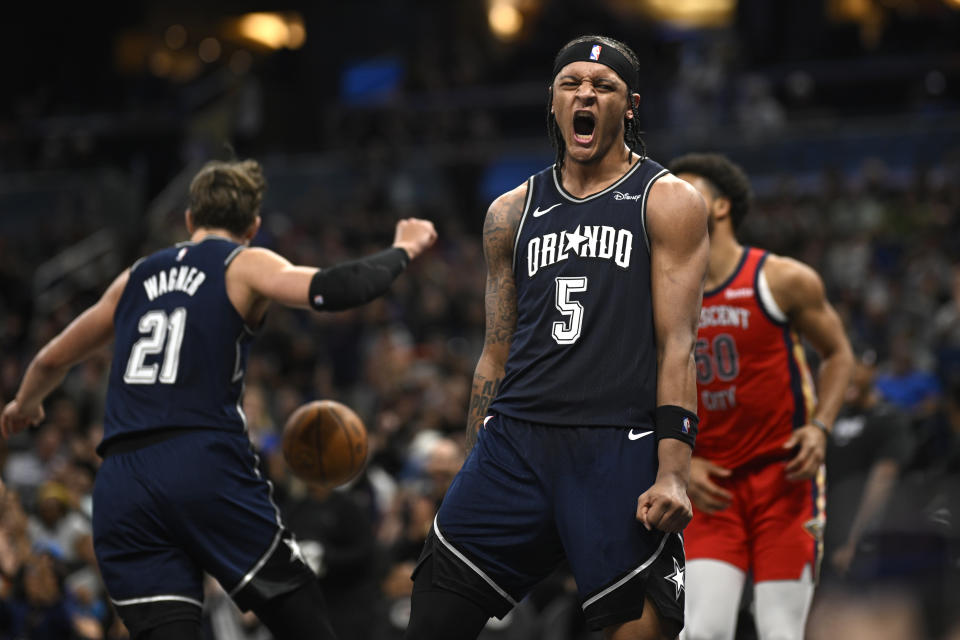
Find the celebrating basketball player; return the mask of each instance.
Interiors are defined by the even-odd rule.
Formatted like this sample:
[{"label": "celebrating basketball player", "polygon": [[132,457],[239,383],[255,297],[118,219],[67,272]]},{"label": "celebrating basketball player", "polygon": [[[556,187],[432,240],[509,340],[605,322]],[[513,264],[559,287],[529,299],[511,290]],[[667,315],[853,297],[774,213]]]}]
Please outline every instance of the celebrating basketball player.
[{"label": "celebrating basketball player", "polygon": [[240,408],[249,345],[271,301],[294,307],[336,310],[358,306],[385,292],[408,263],[432,244],[437,236],[430,221],[409,219],[398,222],[393,247],[363,259],[325,269],[296,266],[268,249],[247,247],[260,226],[259,210],[266,185],[258,162],[208,162],[192,180],[186,222],[191,240],[156,252],[121,273],[98,302],[84,312],[39,352],[28,368],[15,399],[5,406],[0,423],[4,437],[44,420],[43,401],[73,366],[114,340],[102,443],[97,450],[104,458],[94,489],[94,542],[98,564],[111,599],[135,639],[201,639],[202,573],[214,575],[242,610],[252,609],[277,638],[334,638],[326,619],[319,587],[273,503],[271,486],[260,474],[246,432],[245,416]]},{"label": "celebrating basketball player", "polygon": [[[748,571],[754,575],[757,631],[761,639],[802,639],[819,558],[824,492],[822,469],[828,435],[841,405],[853,367],[852,353],[840,319],[827,300],[821,278],[805,264],[739,244],[734,231],[749,209],[751,190],[744,172],[722,155],[690,154],[672,161],[670,170],[696,187],[708,205],[710,230],[710,257],[696,348],[700,433],[691,468],[689,493],[694,505],[694,518],[685,533],[687,560],[687,640],[733,638],[742,588]],[[815,393],[799,336],[804,337],[822,357]]]},{"label": "celebrating basketball player", "polygon": [[444,498],[415,573],[408,639],[474,639],[490,616],[502,617],[566,556],[574,575],[588,622],[614,640],[673,638],[683,625],[684,555],[680,533],[692,515],[686,489],[691,453],[697,428],[694,343],[708,250],[706,213],[701,196],[645,155],[638,124],[639,62],[625,44],[602,36],[586,36],[567,43],[555,58],[548,102],[550,138],[556,149],[556,163],[494,201],[486,216],[483,241],[487,265],[485,344],[475,374],[466,432],[473,449]]}]

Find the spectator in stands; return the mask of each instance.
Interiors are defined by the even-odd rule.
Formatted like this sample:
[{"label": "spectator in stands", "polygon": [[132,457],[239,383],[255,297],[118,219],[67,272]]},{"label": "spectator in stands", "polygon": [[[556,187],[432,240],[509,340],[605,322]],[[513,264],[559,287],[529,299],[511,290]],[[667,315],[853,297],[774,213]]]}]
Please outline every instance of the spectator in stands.
[{"label": "spectator in stands", "polygon": [[881,399],[873,384],[876,361],[876,353],[869,349],[858,358],[846,398],[846,406],[838,417],[828,443],[826,462],[829,475],[827,487],[827,512],[821,584],[827,586],[847,576],[855,559],[860,541],[867,530],[875,526],[884,509],[900,470],[913,453],[913,442],[907,417],[899,410]]},{"label": "spectator in stands", "polygon": [[83,564],[83,547],[91,543],[92,528],[90,521],[80,513],[71,507],[69,491],[61,484],[56,482],[48,482],[41,486],[36,497],[36,514],[30,516],[28,527],[29,535],[34,546],[49,551],[69,567],[76,568]]},{"label": "spectator in stands", "polygon": [[900,332],[893,337],[889,361],[882,371],[877,374],[875,384],[882,397],[889,402],[916,417],[929,416],[936,408],[940,393],[940,383],[934,375],[917,365],[916,346],[907,332]]}]

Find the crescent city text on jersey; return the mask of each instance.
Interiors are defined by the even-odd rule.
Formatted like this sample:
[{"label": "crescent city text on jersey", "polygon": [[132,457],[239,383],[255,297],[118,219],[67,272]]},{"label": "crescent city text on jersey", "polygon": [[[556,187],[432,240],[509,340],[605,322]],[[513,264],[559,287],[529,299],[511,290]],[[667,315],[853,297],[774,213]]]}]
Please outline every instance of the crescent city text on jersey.
[{"label": "crescent city text on jersey", "polygon": [[745,329],[749,327],[750,310],[738,307],[723,305],[706,305],[701,308],[699,328],[718,326],[740,327]]},{"label": "crescent city text on jersey", "polygon": [[144,279],[143,284],[148,299],[152,301],[159,296],[174,291],[183,291],[192,297],[206,278],[205,273],[194,267],[173,267],[168,270],[161,271]]},{"label": "crescent city text on jersey", "polygon": [[551,233],[531,238],[527,246],[527,258],[528,276],[533,277],[540,269],[568,259],[572,252],[582,258],[597,258],[611,260],[622,269],[629,269],[633,245],[633,233],[628,229],[616,229],[610,226],[590,225],[578,225],[574,231],[562,231],[558,234]]}]

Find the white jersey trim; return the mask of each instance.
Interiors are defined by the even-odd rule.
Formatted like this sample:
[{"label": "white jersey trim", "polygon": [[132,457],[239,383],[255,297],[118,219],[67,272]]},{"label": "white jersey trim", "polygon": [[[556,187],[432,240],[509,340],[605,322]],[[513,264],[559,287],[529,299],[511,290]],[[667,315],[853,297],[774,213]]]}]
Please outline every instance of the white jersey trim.
[{"label": "white jersey trim", "polygon": [[[243,425],[243,432],[248,435],[248,423],[246,415],[242,407],[242,403],[245,390],[245,381],[241,383],[241,388],[240,393],[237,399],[236,408]],[[237,378],[235,376],[232,382],[236,382]]]},{"label": "white jersey trim", "polygon": [[[283,529],[279,528],[270,546],[264,555],[258,561],[254,566],[228,594],[232,598],[249,583],[254,578],[256,574],[266,563],[269,558],[277,547],[281,539]],[[272,495],[271,500],[272,503]]]},{"label": "white jersey trim", "polygon": [[[268,499],[275,512],[275,519],[279,529],[277,534],[278,540],[284,528],[280,509],[274,499],[274,486],[271,480],[264,478],[260,472],[259,466],[260,462],[260,456],[256,453],[251,443],[250,451],[254,458],[254,463],[253,470],[258,479],[264,480],[268,488]],[[253,571],[255,573],[260,567],[256,567]],[[244,414],[244,421],[246,419]]]},{"label": "white jersey trim", "polygon": [[645,562],[612,585],[585,601],[582,605],[582,609],[585,610],[591,605],[620,587],[647,568],[658,558],[662,551],[668,538],[672,534],[665,533],[657,549]]},{"label": "white jersey trim", "polygon": [[445,539],[440,531],[437,520],[437,516],[435,516],[434,523],[434,529],[440,542],[458,558],[477,574],[500,595],[512,605],[516,606],[517,602],[501,588],[484,572],[455,548]]},{"label": "white jersey trim", "polygon": [[111,602],[117,606],[126,606],[165,601],[179,601],[189,603],[202,608],[202,602],[188,597],[176,595],[160,595],[156,596],[129,599],[125,600],[116,600],[111,598]]},{"label": "white jersey trim", "polygon": [[244,245],[239,245],[230,252],[224,261],[224,266],[228,267],[237,255],[246,248]]},{"label": "white jersey trim", "polygon": [[534,177],[532,176],[527,179],[527,193],[522,214],[515,236],[512,265],[513,272],[516,273],[516,260],[519,243],[523,226],[529,211],[529,205],[531,204],[534,190]]},{"label": "white jersey trim", "polygon": [[645,242],[649,253],[651,250],[650,241],[646,223],[647,198],[651,188],[654,183],[663,176],[669,173],[669,171],[665,169],[654,176],[648,183],[644,191],[641,204],[641,221]]},{"label": "white jersey trim", "polygon": [[552,167],[551,172],[556,189],[561,196],[571,202],[576,203],[583,203],[599,197],[608,193],[616,188],[636,172],[646,159],[646,157],[640,157],[626,173],[613,184],[599,192],[583,198],[578,198],[573,196],[564,190],[558,179],[556,164]]},{"label": "white jersey trim", "polygon": [[757,278],[757,298],[759,303],[773,319],[781,323],[786,323],[789,319],[776,302],[771,290],[762,265],[761,266]]}]

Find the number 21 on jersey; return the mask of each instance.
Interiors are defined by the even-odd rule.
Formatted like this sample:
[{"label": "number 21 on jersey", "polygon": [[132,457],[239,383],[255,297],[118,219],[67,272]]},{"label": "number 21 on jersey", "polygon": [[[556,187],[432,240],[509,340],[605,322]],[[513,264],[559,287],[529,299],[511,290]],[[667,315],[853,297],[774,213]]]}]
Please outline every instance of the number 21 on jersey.
[{"label": "number 21 on jersey", "polygon": [[[153,384],[158,381],[164,384],[172,384],[176,382],[187,314],[186,308],[178,307],[169,314],[162,310],[150,310],[141,317],[138,324],[138,331],[146,336],[141,338],[133,345],[124,374],[124,381],[128,384]],[[162,367],[159,363],[145,364],[147,356],[158,354],[164,352]]]}]

